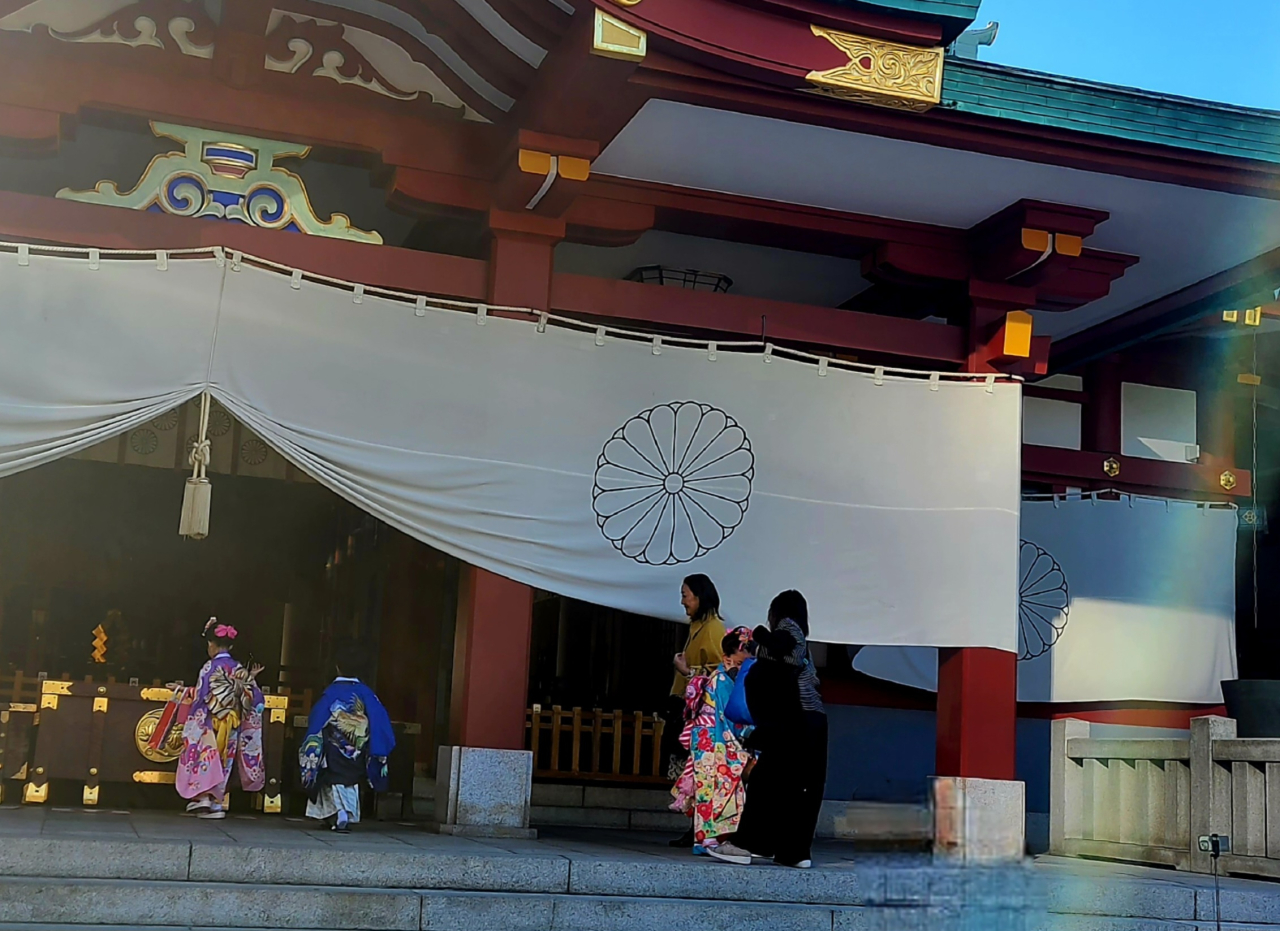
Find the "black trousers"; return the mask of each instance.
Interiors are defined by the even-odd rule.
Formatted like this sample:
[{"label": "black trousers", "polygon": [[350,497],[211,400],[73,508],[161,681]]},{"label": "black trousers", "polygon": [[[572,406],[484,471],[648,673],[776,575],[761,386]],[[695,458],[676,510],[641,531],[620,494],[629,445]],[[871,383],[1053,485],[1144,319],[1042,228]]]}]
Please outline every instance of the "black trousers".
[{"label": "black trousers", "polygon": [[662,765],[665,767],[672,756],[677,755],[683,756],[686,752],[679,744],[679,740],[684,724],[684,718],[685,702],[683,696],[668,696],[660,713],[664,721],[664,726],[661,744]]},{"label": "black trousers", "polygon": [[828,730],[826,714],[818,712],[805,712],[802,726],[781,734],[770,736],[749,779],[742,817],[732,843],[761,856],[769,856],[784,864],[794,864],[811,858],[811,847],[822,803],[826,779]]}]

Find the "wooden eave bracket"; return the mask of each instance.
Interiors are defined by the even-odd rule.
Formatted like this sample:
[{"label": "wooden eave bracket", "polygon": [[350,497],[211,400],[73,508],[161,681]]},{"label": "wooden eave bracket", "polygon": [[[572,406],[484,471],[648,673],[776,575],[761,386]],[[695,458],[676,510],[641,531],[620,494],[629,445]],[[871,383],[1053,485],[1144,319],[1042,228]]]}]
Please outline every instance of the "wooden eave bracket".
[{"label": "wooden eave bracket", "polygon": [[583,192],[585,183],[590,177],[592,160],[599,154],[600,146],[597,141],[564,137],[522,129],[518,131],[500,159],[494,190],[494,201],[500,209],[512,211],[526,210],[548,217],[561,217],[576,197]]},{"label": "wooden eave bracket", "polygon": [[64,128],[64,115],[58,112],[0,103],[0,150],[19,155],[53,155],[58,151]]},{"label": "wooden eave bracket", "polygon": [[1034,319],[1027,309],[1035,297],[1034,291],[1002,283],[970,281],[969,295],[972,306],[970,318],[970,368],[977,372],[988,366],[1010,374],[1037,375],[1047,374],[1050,345],[1050,337],[1034,335]]}]

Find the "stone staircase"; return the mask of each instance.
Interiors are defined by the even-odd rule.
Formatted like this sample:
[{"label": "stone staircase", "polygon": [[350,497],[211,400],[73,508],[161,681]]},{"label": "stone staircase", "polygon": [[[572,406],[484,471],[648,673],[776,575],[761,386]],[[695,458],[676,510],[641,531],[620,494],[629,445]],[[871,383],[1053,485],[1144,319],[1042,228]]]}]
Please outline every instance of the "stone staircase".
[{"label": "stone staircase", "polygon": [[[548,829],[543,840],[477,841],[434,835],[414,826],[368,825],[343,838],[297,824],[248,816],[214,823],[154,815],[0,810],[0,930],[204,928],[309,931],[668,931],[692,926],[777,931],[1207,931],[1214,890],[1201,876],[1051,858],[996,868],[942,866],[917,853],[850,855],[848,845],[818,844],[812,871],[763,866],[736,868],[670,852],[656,837],[617,831]],[[1222,890],[1224,927],[1236,931],[1280,931],[1280,887],[1226,878]]]}]

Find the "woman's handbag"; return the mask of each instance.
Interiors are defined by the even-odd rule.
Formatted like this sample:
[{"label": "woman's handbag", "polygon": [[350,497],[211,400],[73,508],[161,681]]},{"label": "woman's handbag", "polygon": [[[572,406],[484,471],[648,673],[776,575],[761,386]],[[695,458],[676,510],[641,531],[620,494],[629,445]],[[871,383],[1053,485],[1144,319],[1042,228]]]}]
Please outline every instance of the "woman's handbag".
[{"label": "woman's handbag", "polygon": [[738,672],[731,695],[725,709],[725,715],[731,722],[743,726],[754,726],[755,724],[748,707],[745,684],[748,675],[757,660],[753,657],[745,660]]}]

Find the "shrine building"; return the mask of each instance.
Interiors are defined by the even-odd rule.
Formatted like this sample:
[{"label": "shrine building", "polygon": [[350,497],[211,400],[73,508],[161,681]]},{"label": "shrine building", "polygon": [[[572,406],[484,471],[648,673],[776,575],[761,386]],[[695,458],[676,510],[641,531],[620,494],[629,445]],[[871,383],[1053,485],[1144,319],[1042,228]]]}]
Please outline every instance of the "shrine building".
[{"label": "shrine building", "polygon": [[[298,725],[353,638],[374,648],[370,678],[402,736],[397,782],[409,798],[415,775],[466,792],[466,751],[529,751],[533,788],[517,773],[518,829],[555,804],[540,786],[667,787],[659,718],[684,636],[680,578],[703,571],[718,583],[726,623],[758,625],[777,590],[804,590],[831,729],[828,801],[918,805],[986,779],[1017,846],[1047,830],[1048,721],[1071,714],[1102,727],[1179,730],[1224,703],[1219,681],[1261,674],[1275,634],[1255,624],[1268,488],[1255,489],[1259,341],[1280,313],[1280,114],[1011,68],[983,60],[980,0],[2,0],[0,7],[0,574],[0,785],[6,802],[170,805],[173,755],[144,754],[143,721],[175,680],[195,681],[207,617],[232,618],[245,634],[236,656],[265,665],[272,783],[255,806],[289,811]],[[211,493],[207,539],[177,535],[185,488],[201,447]]]}]

